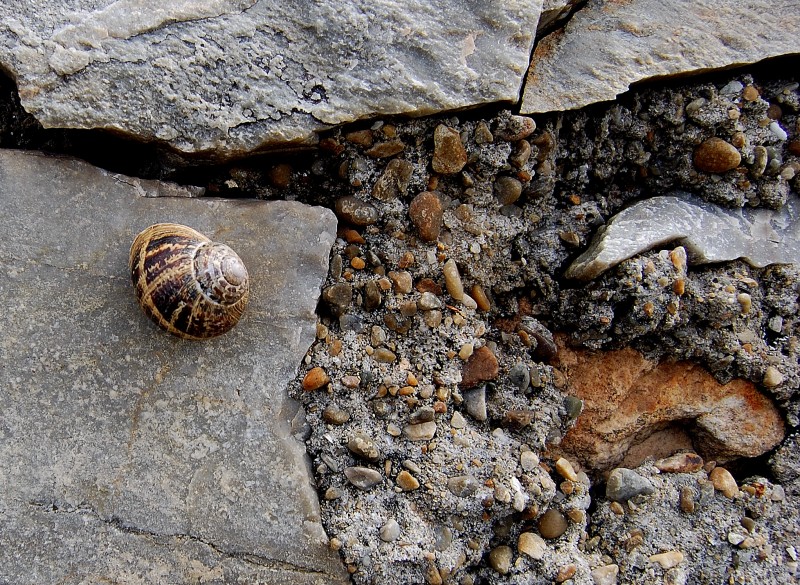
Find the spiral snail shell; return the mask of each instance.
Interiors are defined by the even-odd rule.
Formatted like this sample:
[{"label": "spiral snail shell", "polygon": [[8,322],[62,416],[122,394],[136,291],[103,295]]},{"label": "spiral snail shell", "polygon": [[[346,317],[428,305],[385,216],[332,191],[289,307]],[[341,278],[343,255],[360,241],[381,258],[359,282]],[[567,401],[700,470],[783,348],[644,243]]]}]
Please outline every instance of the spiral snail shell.
[{"label": "spiral snail shell", "polygon": [[249,287],[248,273],[240,257],[227,245],[213,242],[206,236],[187,226],[171,223],[159,223],[146,228],[135,239],[130,250],[129,266],[138,302],[150,319],[170,333],[186,339],[204,339],[223,334],[235,326],[242,314],[248,301]]}]

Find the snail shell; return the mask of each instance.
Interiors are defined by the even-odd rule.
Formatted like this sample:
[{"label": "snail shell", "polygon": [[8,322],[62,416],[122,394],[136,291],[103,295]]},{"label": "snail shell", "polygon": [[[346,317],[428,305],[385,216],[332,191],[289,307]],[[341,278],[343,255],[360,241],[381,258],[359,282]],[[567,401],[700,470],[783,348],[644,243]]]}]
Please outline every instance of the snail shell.
[{"label": "snail shell", "polygon": [[160,223],[148,227],[135,238],[130,251],[129,267],[138,302],[148,317],[168,332],[186,339],[205,339],[227,332],[238,322],[248,301],[249,281],[247,270],[238,255],[227,245],[213,242],[207,237],[193,229],[180,224]]}]

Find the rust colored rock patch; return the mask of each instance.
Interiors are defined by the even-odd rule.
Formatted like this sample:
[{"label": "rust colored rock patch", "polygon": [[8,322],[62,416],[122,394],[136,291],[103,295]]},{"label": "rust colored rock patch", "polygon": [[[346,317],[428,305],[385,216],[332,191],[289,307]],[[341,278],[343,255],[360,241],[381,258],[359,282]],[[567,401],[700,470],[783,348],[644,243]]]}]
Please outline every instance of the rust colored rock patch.
[{"label": "rust colored rock patch", "polygon": [[[574,426],[565,436],[558,450],[571,454],[587,468],[605,472],[620,463],[629,453],[653,435],[671,427],[688,431],[697,451],[707,458],[721,461],[761,455],[779,443],[785,434],[783,421],[775,405],[751,383],[744,380],[734,380],[727,384],[720,384],[701,366],[686,362],[658,364],[647,360],[633,349],[604,352],[577,351],[560,345],[558,366],[568,379],[568,392],[584,400],[584,410]],[[653,452],[657,457],[665,454]]]}]

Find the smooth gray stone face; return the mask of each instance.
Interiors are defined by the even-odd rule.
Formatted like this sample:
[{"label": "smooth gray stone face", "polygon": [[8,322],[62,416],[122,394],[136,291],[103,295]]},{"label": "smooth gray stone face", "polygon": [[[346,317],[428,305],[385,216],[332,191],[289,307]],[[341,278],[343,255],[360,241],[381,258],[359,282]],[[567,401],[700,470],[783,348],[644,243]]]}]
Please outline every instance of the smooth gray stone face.
[{"label": "smooth gray stone face", "polygon": [[313,141],[315,131],[361,118],[400,113],[420,115],[496,101],[516,101],[527,69],[542,0],[505,0],[501,2],[465,2],[454,0],[325,1],[231,0],[86,0],[67,2],[44,0],[4,0],[0,5],[0,65],[15,75],[23,106],[47,127],[107,128],[166,142],[185,152],[210,152],[224,157],[275,144]]},{"label": "smooth gray stone face", "polygon": [[602,101],[613,100],[636,82],[651,78],[684,74],[747,64],[782,55],[800,53],[800,7],[797,0],[653,0],[589,0],[570,20],[566,26],[541,40],[534,51],[523,95],[521,113],[525,114],[574,109]]},{"label": "smooth gray stone face", "polygon": [[589,281],[626,259],[660,245],[671,243],[682,246],[686,249],[691,264],[702,264],[729,261],[741,258],[753,266],[762,267],[772,264],[800,264],[800,200],[796,195],[790,194],[787,204],[779,210],[756,208],[728,209],[704,201],[685,192],[675,192],[670,195],[650,198],[635,203],[614,216],[597,231],[589,248],[570,265],[565,274],[569,278]]},{"label": "smooth gray stone face", "polygon": [[[348,581],[337,554],[328,548],[304,449],[292,434],[290,422],[298,411],[284,391],[315,334],[315,307],[336,229],[332,212],[295,203],[144,197],[149,192],[181,190],[110,174],[82,162],[15,151],[0,151],[0,296],[3,314],[0,364],[0,582],[27,583],[87,582],[164,583],[198,582],[341,583]],[[251,281],[250,303],[240,323],[226,335],[207,341],[191,342],[168,335],[149,321],[135,302],[127,264],[129,247],[137,231],[160,220],[185,223],[234,248],[248,265]]]}]

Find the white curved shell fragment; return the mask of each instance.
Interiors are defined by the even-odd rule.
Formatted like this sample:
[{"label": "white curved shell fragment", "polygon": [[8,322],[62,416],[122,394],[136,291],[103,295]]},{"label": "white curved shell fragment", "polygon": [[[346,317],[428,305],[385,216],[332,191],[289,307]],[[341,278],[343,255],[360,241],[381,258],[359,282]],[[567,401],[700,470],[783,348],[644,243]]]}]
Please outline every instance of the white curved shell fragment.
[{"label": "white curved shell fragment", "polygon": [[650,198],[636,203],[620,212],[599,229],[588,249],[565,271],[568,278],[587,281],[595,278],[610,268],[635,255],[666,243],[681,245],[687,250],[690,264],[701,264],[742,259],[756,267],[778,264],[800,263],[800,199],[795,195],[790,195],[788,202],[779,210],[745,208],[741,209],[728,209],[711,204],[685,192],[675,192],[669,195]]}]

